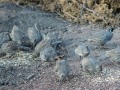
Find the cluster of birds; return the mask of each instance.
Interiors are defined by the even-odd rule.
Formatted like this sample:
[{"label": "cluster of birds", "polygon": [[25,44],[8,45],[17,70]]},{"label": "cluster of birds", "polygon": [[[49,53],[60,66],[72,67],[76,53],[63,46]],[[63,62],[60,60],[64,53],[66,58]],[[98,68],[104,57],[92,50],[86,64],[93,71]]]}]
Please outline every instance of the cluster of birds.
[{"label": "cluster of birds", "polygon": [[[82,44],[84,45],[79,45],[75,50],[75,54],[79,55],[82,60],[81,61],[82,70],[85,72],[90,74],[91,75],[97,74],[101,72],[103,70],[102,68],[102,64],[98,62],[95,58],[88,57],[90,53],[90,49],[88,45],[86,45]],[[110,28],[105,31],[105,30],[97,32],[98,33],[93,33],[95,34],[88,38],[89,43],[90,42],[93,42],[95,44],[100,48],[104,46],[107,42],[111,40],[113,36],[113,30],[117,29],[112,27]],[[109,57],[111,61],[113,61],[116,65],[117,63],[117,66],[120,61],[120,50],[119,45],[117,48],[107,51],[106,52],[106,57]],[[65,64],[62,64],[63,66],[62,66],[65,70],[65,71],[66,71],[63,75],[62,77],[60,73],[58,73],[61,80],[62,79],[64,75],[64,78],[68,76],[69,74],[69,70],[71,70],[67,68],[68,66],[68,64],[67,65]],[[57,69],[62,69],[60,68],[59,67],[60,65],[59,64],[55,65],[59,68]],[[60,64],[64,62],[65,63],[66,63],[68,62],[65,62],[64,60],[60,62],[57,63],[61,63]],[[66,69],[64,67],[64,65],[65,65],[67,66],[66,68]],[[64,70],[60,70],[62,71]]]},{"label": "cluster of birds", "polygon": [[[58,47],[61,47],[62,40],[58,32],[51,32],[46,35],[45,34],[42,40],[41,35],[36,25],[33,26],[35,27],[32,27],[28,28],[27,33],[26,33],[28,37],[29,41],[34,48],[33,57],[33,58],[38,57],[44,62],[50,62],[48,63],[55,62],[56,62],[55,69],[55,71],[59,77],[59,80],[62,81],[68,77],[70,72],[70,67],[68,61],[65,57],[59,57],[58,52]],[[75,50],[75,54],[79,55],[80,56],[82,69],[83,71],[88,73],[91,74],[96,74],[101,71],[102,71],[102,65],[99,64],[94,58],[90,58],[89,56],[90,52],[90,47],[87,45],[79,45]],[[18,49],[18,45],[19,47],[20,48],[23,43],[25,43],[23,38],[22,38],[20,33],[22,33],[18,27],[17,26],[13,26],[13,28],[10,34],[11,39],[13,40],[8,43],[5,43],[2,47],[3,51],[10,52],[12,47],[12,51]],[[88,39],[89,42],[93,42],[95,44],[100,48],[104,46],[107,42],[111,40],[113,36],[113,31],[116,29],[112,27],[107,30],[100,31],[96,33],[90,37]],[[116,63],[120,62],[120,48],[118,47],[115,49],[111,49],[113,50],[106,51],[106,55],[112,58],[110,59]],[[21,47],[24,48],[26,47]],[[15,42],[12,42],[13,41]]]},{"label": "cluster of birds", "polygon": [[[58,33],[54,32],[45,36],[45,40],[44,38],[41,42],[39,42],[35,48],[35,52],[39,53],[39,56],[43,62],[51,62],[55,61],[55,59],[57,55],[56,51],[57,47],[60,43],[62,43],[61,39],[57,37],[59,36]],[[102,71],[102,65],[100,64],[99,63],[95,58],[92,58],[88,57],[90,53],[90,49],[88,45],[79,45],[75,50],[75,54],[79,55],[82,60],[81,61],[82,70],[85,72],[90,74],[91,75],[97,74]],[[89,42],[93,42],[95,44],[100,48],[104,46],[107,42],[111,40],[113,36],[113,30],[114,30],[116,29],[112,27],[107,30],[100,31],[96,33],[90,37],[88,39]],[[66,79],[68,79],[68,78],[70,71],[70,67],[67,59],[62,57],[63,58],[58,58],[56,62],[55,68],[55,72],[56,72],[58,76],[60,81],[62,81]],[[112,57],[111,59],[115,62],[120,62],[120,49],[118,46],[118,48],[107,51],[106,52],[107,56]]]}]

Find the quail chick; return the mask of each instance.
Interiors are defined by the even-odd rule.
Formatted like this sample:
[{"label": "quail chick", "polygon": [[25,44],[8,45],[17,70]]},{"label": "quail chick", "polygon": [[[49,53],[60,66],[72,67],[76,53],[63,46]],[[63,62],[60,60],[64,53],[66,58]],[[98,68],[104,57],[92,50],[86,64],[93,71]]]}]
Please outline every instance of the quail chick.
[{"label": "quail chick", "polygon": [[51,47],[51,41],[48,39],[44,39],[38,43],[35,47],[33,54],[32,53],[33,58],[35,58],[39,57],[40,53],[40,51],[44,50],[46,48]]},{"label": "quail chick", "polygon": [[47,34],[48,35],[44,36],[44,39],[38,43],[35,47],[33,54],[33,58],[34,56],[35,58],[39,56],[40,53],[38,53],[46,48],[53,47],[55,50],[57,46],[60,42],[61,44],[61,40],[56,39],[58,38],[58,33],[56,32],[53,33]]},{"label": "quail chick", "polygon": [[53,47],[49,47],[47,48],[43,49],[45,50],[40,51],[40,57],[43,62],[50,62],[50,63],[54,61],[55,61],[55,57],[57,57],[57,55],[56,51]]},{"label": "quail chick", "polygon": [[106,52],[106,56],[109,57],[112,62],[114,62],[114,64],[120,63],[120,47],[117,47],[117,48],[107,51]]},{"label": "quail chick", "polygon": [[10,34],[10,36],[12,40],[17,42],[17,43],[21,45],[22,44],[22,40],[20,39],[22,39],[21,35],[22,33],[19,28],[18,26],[14,25],[12,30]]},{"label": "quail chick", "polygon": [[107,42],[111,40],[113,36],[113,30],[114,30],[116,29],[112,27],[107,30],[105,31],[100,31],[96,33],[88,39],[89,42],[93,42],[93,43],[98,45],[99,47],[104,46]]},{"label": "quail chick", "polygon": [[68,61],[64,59],[62,60],[58,60],[56,63],[55,70],[59,77],[59,81],[64,81],[62,80],[68,79],[68,78],[70,71],[70,67],[68,62],[66,62]]},{"label": "quail chick", "polygon": [[84,45],[80,45],[75,49],[75,53],[81,57],[85,57],[89,55],[90,54],[90,50],[88,46]]},{"label": "quail chick", "polygon": [[44,35],[45,39],[47,39],[51,40],[51,43],[52,47],[56,48],[62,41],[60,37],[58,32],[52,32],[48,33],[45,37]]},{"label": "quail chick", "polygon": [[88,58],[86,57],[82,59],[81,63],[83,71],[90,74],[91,75],[93,75],[99,73],[101,70],[102,72],[102,66],[100,65],[99,64],[95,59],[91,58]]},{"label": "quail chick", "polygon": [[5,57],[9,57],[8,58],[15,54],[15,53],[18,49],[18,45],[17,42],[13,41],[9,41],[9,42],[3,44],[1,47],[2,52],[5,52],[7,56]]},{"label": "quail chick", "polygon": [[32,43],[32,45],[34,48],[36,44],[40,41],[41,41],[42,38],[40,33],[36,26],[36,25],[35,23],[34,27],[29,27],[27,31],[27,34],[31,43]]}]

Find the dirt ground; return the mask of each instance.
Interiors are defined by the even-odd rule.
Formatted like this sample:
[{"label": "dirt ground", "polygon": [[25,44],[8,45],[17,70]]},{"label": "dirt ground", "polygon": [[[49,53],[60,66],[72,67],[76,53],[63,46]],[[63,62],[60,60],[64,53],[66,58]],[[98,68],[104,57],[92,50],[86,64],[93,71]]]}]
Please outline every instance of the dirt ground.
[{"label": "dirt ground", "polygon": [[[96,32],[101,30],[104,28],[99,25],[94,24],[90,25],[80,25],[76,24],[68,23],[63,30],[58,30],[63,40],[65,50],[67,51],[63,53],[67,54],[66,55],[70,65],[71,69],[69,80],[65,82],[61,83],[58,80],[58,78],[54,71],[54,68],[55,64],[54,64],[50,66],[49,67],[40,62],[40,60],[39,58],[35,59],[35,62],[37,63],[33,63],[26,69],[24,68],[25,66],[26,65],[22,66],[16,67],[14,72],[12,73],[19,73],[27,75],[27,74],[32,72],[33,74],[34,75],[30,76],[30,79],[28,80],[21,79],[24,81],[21,83],[20,84],[18,80],[18,83],[14,85],[15,84],[8,84],[2,85],[0,86],[0,90],[120,90],[120,67],[119,67],[115,65],[108,59],[105,60],[103,64],[103,70],[100,74],[92,76],[88,75],[86,75],[82,72],[81,65],[81,61],[74,51],[76,47],[80,44],[88,44],[91,48],[91,53],[89,57],[95,57],[96,59],[97,60],[103,56],[104,56],[105,52],[106,51],[117,47],[118,44],[120,47],[120,36],[119,38],[120,31],[120,27],[119,27],[114,31],[114,35],[112,40],[105,45],[105,47],[107,47],[110,49],[100,49],[102,50],[94,49],[95,48],[91,44],[87,42],[88,37],[95,33]],[[31,59],[32,61],[32,58],[27,57],[26,58],[22,57],[20,57],[25,59],[28,58],[29,60]],[[27,53],[27,56],[30,56],[31,54],[32,53]],[[59,20],[60,18],[58,17],[57,19]],[[17,78],[14,79],[17,81]],[[63,23],[64,25],[64,20]]]}]

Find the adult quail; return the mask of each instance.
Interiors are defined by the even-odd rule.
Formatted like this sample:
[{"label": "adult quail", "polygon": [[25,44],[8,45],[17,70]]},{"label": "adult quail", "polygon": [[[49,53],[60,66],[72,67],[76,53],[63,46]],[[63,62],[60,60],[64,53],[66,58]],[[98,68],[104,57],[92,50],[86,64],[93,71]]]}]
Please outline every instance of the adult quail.
[{"label": "adult quail", "polygon": [[40,57],[43,62],[50,62],[50,63],[55,61],[55,59],[57,56],[56,50],[52,47],[47,47],[49,48],[46,48],[41,51],[40,52]]},{"label": "adult quail", "polygon": [[17,42],[17,43],[21,45],[22,43],[22,39],[21,41],[22,37],[21,33],[22,35],[22,33],[19,28],[18,26],[14,25],[12,30],[10,34],[10,36],[12,40]]},{"label": "adult quail", "polygon": [[34,27],[29,27],[27,31],[27,34],[30,41],[33,47],[35,47],[36,44],[40,41],[41,41],[42,38],[40,33],[38,29],[37,28],[36,24],[35,23]]},{"label": "adult quail", "polygon": [[70,67],[68,62],[66,61],[68,60],[63,59],[61,60],[59,60],[56,62],[55,71],[59,77],[59,80],[62,81],[69,78],[68,77],[68,76],[70,72]]},{"label": "adult quail", "polygon": [[90,74],[91,75],[93,75],[99,73],[101,70],[102,72],[102,66],[93,58],[84,57],[81,62],[82,67],[83,71]]},{"label": "adult quail", "polygon": [[81,57],[85,57],[89,55],[90,54],[90,50],[88,46],[86,45],[80,45],[75,49],[75,53]]},{"label": "adult quail", "polygon": [[103,30],[93,34],[88,40],[90,42],[94,42],[92,43],[96,44],[101,47],[102,46],[104,46],[107,42],[111,40],[113,36],[113,30],[114,30],[116,29],[112,27],[108,29],[109,30],[103,31]]},{"label": "adult quail", "polygon": [[117,48],[107,51],[106,52],[106,56],[110,58],[111,61],[115,64],[116,64],[120,63],[120,47],[118,46]]}]

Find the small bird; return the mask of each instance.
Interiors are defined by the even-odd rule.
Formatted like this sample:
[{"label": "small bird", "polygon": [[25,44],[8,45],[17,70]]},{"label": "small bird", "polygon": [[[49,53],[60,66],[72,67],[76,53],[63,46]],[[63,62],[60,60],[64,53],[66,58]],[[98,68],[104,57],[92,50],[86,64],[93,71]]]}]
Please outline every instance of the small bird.
[{"label": "small bird", "polygon": [[44,35],[44,38],[47,39],[51,40],[51,43],[52,47],[56,48],[62,41],[60,37],[58,32],[52,32],[48,33],[45,37]]},{"label": "small bird", "polygon": [[34,48],[37,43],[39,43],[40,40],[41,42],[42,37],[35,23],[34,27],[29,27],[27,31],[27,34],[29,39],[31,43],[33,48]]},{"label": "small bird", "polygon": [[40,57],[43,62],[50,62],[50,63],[55,61],[55,59],[57,56],[56,50],[52,47],[47,47],[49,48],[46,48],[41,51],[40,52]]},{"label": "small bird", "polygon": [[1,47],[2,52],[6,53],[7,56],[5,57],[10,57],[15,54],[15,53],[18,49],[18,43],[15,41],[10,41],[8,42],[3,44]]},{"label": "small bird", "polygon": [[81,57],[85,57],[89,55],[90,54],[90,50],[88,46],[84,45],[80,45],[75,49],[75,53]]},{"label": "small bird", "polygon": [[38,43],[35,47],[33,54],[32,53],[33,58],[36,58],[40,56],[40,51],[45,50],[43,49],[51,47],[51,41],[48,39],[44,39]]},{"label": "small bird", "polygon": [[40,52],[41,51],[45,49],[46,48],[52,47],[56,50],[57,45],[58,45],[63,41],[59,40],[58,36],[59,38],[59,34],[56,32],[52,32],[54,33],[50,33],[46,35],[45,34],[43,40],[38,43],[35,47],[33,54],[33,58],[35,58],[39,56]]},{"label": "small bird", "polygon": [[109,57],[112,62],[117,65],[119,62],[120,64],[120,47],[118,46],[117,48],[107,51],[106,52],[106,56]]},{"label": "small bird", "polygon": [[102,72],[102,65],[100,65],[94,58],[90,58],[86,57],[82,59],[81,63],[83,71],[90,74],[91,75],[93,75],[99,73],[101,70]]},{"label": "small bird", "polygon": [[58,59],[56,63],[55,70],[55,71],[58,75],[59,77],[59,81],[64,81],[62,80],[68,79],[68,78],[70,71],[70,67],[68,61],[65,59],[61,59],[63,60]]},{"label": "small bird", "polygon": [[107,42],[111,40],[113,36],[113,30],[114,30],[116,29],[112,27],[108,29],[109,30],[103,31],[103,30],[93,34],[88,40],[89,42],[93,42],[93,43],[98,45],[99,47],[104,46]]},{"label": "small bird", "polygon": [[18,26],[14,25],[12,30],[10,34],[10,36],[12,40],[17,42],[17,43],[21,45],[22,43],[22,39],[21,41],[22,37],[21,33],[22,35],[22,33],[19,28]]},{"label": "small bird", "polygon": [[80,45],[75,49],[75,53],[80,56],[82,60],[81,59],[81,63],[83,71],[88,73],[92,75],[98,73],[100,71],[102,71],[102,69],[101,65],[98,64],[98,62],[96,62],[96,60],[92,58],[89,58],[88,55],[90,54],[90,50],[88,46],[86,45]]}]

